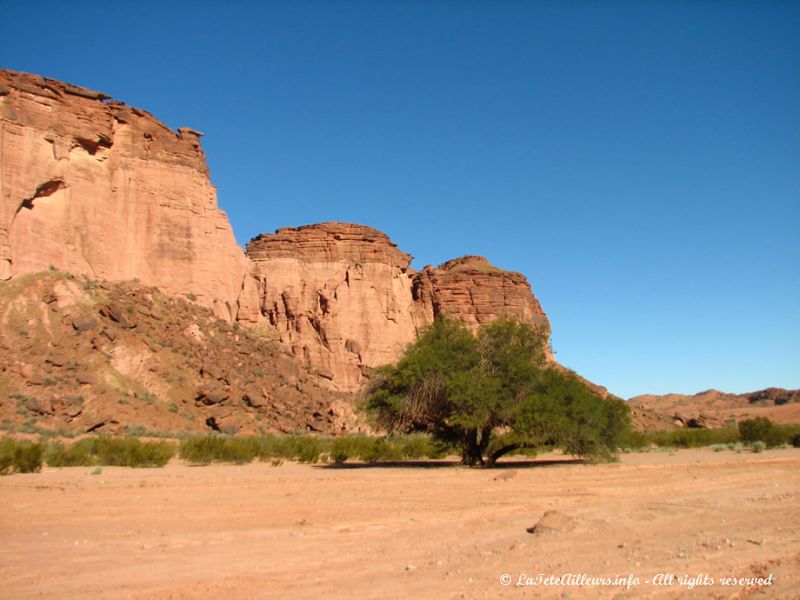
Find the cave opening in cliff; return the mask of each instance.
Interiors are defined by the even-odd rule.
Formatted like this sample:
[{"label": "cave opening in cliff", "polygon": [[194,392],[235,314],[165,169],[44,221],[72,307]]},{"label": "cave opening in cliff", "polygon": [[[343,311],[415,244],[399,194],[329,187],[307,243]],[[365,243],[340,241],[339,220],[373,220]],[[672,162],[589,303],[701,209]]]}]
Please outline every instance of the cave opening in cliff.
[{"label": "cave opening in cliff", "polygon": [[33,210],[34,206],[34,201],[39,198],[51,196],[58,191],[67,187],[65,183],[62,179],[54,178],[38,186],[33,196],[22,200],[17,210],[17,212],[23,209]]}]

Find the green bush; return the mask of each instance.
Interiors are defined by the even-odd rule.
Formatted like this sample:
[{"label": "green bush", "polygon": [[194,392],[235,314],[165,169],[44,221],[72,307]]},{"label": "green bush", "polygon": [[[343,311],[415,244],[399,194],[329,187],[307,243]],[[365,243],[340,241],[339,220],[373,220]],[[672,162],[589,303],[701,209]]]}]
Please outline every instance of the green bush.
[{"label": "green bush", "polygon": [[401,455],[398,448],[395,447],[385,439],[381,438],[369,438],[365,437],[360,445],[358,458],[366,462],[372,462],[396,460],[400,459]]},{"label": "green bush", "polygon": [[347,461],[352,455],[352,447],[349,438],[338,438],[333,441],[331,449],[329,454],[331,459],[337,464],[341,464]]},{"label": "green bush", "polygon": [[413,434],[399,435],[390,438],[390,442],[397,446],[401,456],[405,459],[442,458],[446,456],[451,451],[455,452],[456,449],[450,447],[442,441],[435,440],[431,436],[418,433]]},{"label": "green bush", "polygon": [[143,442],[135,438],[117,438],[105,436],[93,438],[87,438],[77,441],[67,448],[61,442],[55,442],[49,445],[45,455],[47,464],[56,467],[85,466],[101,465],[105,466],[150,467],[162,467],[167,464],[174,454],[175,450],[174,446],[167,442]]},{"label": "green bush", "polygon": [[751,444],[751,445],[753,452],[758,453],[762,453],[767,447],[764,441],[756,441]]},{"label": "green bush", "polygon": [[773,424],[767,417],[759,417],[752,419],[747,419],[739,423],[738,427],[741,439],[745,442],[751,442],[765,440],[770,436],[773,428]]},{"label": "green bush", "polygon": [[753,419],[749,419],[742,421],[738,424],[741,439],[746,442],[763,441],[768,448],[778,447],[784,444],[789,443],[793,436],[800,433],[800,428],[796,425],[779,425],[774,423],[765,417],[758,417]]},{"label": "green bush", "polygon": [[716,429],[687,429],[659,430],[640,432],[630,432],[624,440],[626,446],[632,448],[648,448],[654,445],[660,448],[697,448],[718,445],[732,445],[739,441],[738,429],[727,427]]},{"label": "green bush", "polygon": [[48,445],[45,455],[45,461],[49,466],[56,467],[90,466],[96,464],[93,452],[93,440],[89,439],[84,439],[74,443],[66,448],[62,442],[54,442]]},{"label": "green bush", "polygon": [[405,459],[440,458],[447,455],[449,447],[425,434],[396,435],[388,438],[382,438],[363,435],[336,437],[305,435],[265,435],[244,437],[233,437],[215,434],[210,436],[188,438],[181,443],[179,453],[181,458],[192,464],[208,464],[215,462],[247,463],[255,459],[280,463],[284,460],[291,460],[303,463],[315,463],[329,459],[337,463],[342,463],[352,459],[373,462]]},{"label": "green bush", "polygon": [[15,451],[16,443],[12,440],[4,439],[0,441],[0,474],[6,474],[14,471],[15,460]]},{"label": "green bush", "polygon": [[100,465],[115,466],[144,467],[162,467],[167,464],[174,453],[174,446],[167,442],[143,442],[135,438],[122,438],[100,437],[96,439],[96,451]]},{"label": "green bush", "polygon": [[22,473],[40,472],[42,465],[43,449],[42,444],[31,442],[21,442],[10,439],[5,439],[0,441],[0,474],[9,474],[17,472]]},{"label": "green bush", "polygon": [[790,437],[789,442],[793,447],[800,447],[800,433],[795,433]]},{"label": "green bush", "polygon": [[262,460],[270,460],[274,458],[310,463],[318,462],[323,451],[327,451],[325,438],[303,435],[263,435],[255,438],[250,438],[257,449],[257,456]]},{"label": "green bush", "polygon": [[226,462],[238,464],[250,463],[256,456],[258,449],[252,438],[229,438],[218,435],[208,435],[210,436],[189,438],[180,443],[179,456],[191,464],[204,465],[213,462]]}]

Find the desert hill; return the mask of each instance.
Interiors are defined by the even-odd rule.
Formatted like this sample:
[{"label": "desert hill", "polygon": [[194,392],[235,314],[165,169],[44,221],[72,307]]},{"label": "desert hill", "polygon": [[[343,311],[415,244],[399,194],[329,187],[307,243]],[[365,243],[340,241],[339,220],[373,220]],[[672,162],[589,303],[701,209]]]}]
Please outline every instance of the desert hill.
[{"label": "desert hill", "polygon": [[767,417],[778,423],[800,423],[800,390],[788,390],[780,388],[768,388],[763,390],[738,394],[722,392],[717,390],[708,390],[692,395],[677,394],[655,395],[642,395],[631,398],[629,402],[635,421],[647,424],[642,428],[693,427],[720,427],[730,422],[761,416]]},{"label": "desert hill", "polygon": [[206,432],[212,429],[233,433],[313,431],[332,434],[348,431],[355,420],[349,395],[330,390],[326,380],[287,354],[268,329],[243,327],[216,318],[208,308],[133,282],[111,283],[51,271],[21,276],[0,286],[0,418],[4,428],[74,432]]}]

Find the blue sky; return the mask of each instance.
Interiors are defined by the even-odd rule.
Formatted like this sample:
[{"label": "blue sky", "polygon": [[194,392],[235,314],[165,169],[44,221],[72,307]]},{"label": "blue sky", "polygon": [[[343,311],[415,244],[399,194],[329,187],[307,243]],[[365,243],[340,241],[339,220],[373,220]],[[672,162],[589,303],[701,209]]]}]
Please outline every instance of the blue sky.
[{"label": "blue sky", "polygon": [[171,127],[190,126],[205,132],[204,145],[221,206],[228,213],[240,244],[275,228],[332,220],[359,222],[379,228],[415,257],[416,268],[465,254],[482,254],[500,267],[525,273],[553,323],[553,344],[560,361],[625,398],[639,393],[696,392],[712,387],[740,393],[769,386],[800,387],[800,34],[800,3],[723,1],[573,2],[472,1],[98,2],[0,1],[0,66],[36,73],[101,90],[151,112]]}]

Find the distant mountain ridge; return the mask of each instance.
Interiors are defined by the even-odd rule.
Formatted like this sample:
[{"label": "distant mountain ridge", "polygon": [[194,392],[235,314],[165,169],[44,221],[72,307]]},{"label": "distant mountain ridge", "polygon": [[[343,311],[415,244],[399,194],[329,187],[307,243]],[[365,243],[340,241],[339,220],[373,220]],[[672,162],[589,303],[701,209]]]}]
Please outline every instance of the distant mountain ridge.
[{"label": "distant mountain ridge", "polygon": [[630,398],[628,402],[636,418],[643,422],[651,421],[647,428],[658,428],[655,426],[718,427],[730,422],[758,416],[765,416],[779,423],[800,423],[800,390],[793,390],[771,387],[761,390],[738,394],[728,393],[713,389],[703,391],[693,395],[679,394],[670,394],[658,395],[646,394]]}]

